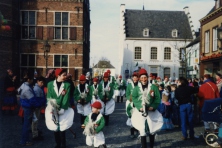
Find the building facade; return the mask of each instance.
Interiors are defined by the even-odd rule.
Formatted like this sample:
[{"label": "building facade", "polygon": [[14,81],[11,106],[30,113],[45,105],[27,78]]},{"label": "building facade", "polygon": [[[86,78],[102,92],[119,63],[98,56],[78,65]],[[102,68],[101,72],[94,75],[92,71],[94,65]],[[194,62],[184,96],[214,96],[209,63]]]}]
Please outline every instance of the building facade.
[{"label": "building facade", "polygon": [[100,60],[97,64],[92,67],[92,77],[102,77],[107,70],[110,70],[111,71],[111,75],[114,76],[115,76],[116,71],[114,66],[112,65],[111,65],[110,61],[102,60]]},{"label": "building facade", "polygon": [[[76,81],[81,73],[86,73],[89,69],[90,40],[90,25],[89,0],[39,0],[35,1],[31,0],[25,0],[20,2],[20,36],[21,40],[20,47],[20,67],[21,75],[28,69],[34,72],[35,71],[40,75],[45,76],[48,69],[61,67],[67,69],[68,73],[72,74]],[[45,46],[50,47],[46,50]],[[46,45],[48,42],[48,46]]]},{"label": "building facade", "polygon": [[125,5],[123,3],[120,7],[120,24],[119,57],[120,69],[119,73],[120,73],[124,76],[128,69],[131,75],[134,70],[135,66],[138,62],[140,68],[141,67],[145,68],[148,72],[156,76],[160,76],[162,79],[166,76],[174,79],[185,74],[183,69],[180,65],[180,61],[182,60],[182,55],[185,51],[185,47],[195,38],[195,34],[192,30],[191,18],[187,7],[184,8],[184,11],[169,11],[147,10],[135,10],[125,9]]},{"label": "building facade", "polygon": [[218,40],[217,35],[217,28],[221,27],[222,21],[222,0],[216,0],[215,3],[215,5],[209,13],[204,17],[200,20],[201,25],[200,52],[201,55],[200,60],[200,75],[202,76],[205,74],[211,74],[213,77],[217,71],[218,72],[222,73],[222,50],[220,49],[222,46],[221,42]]}]

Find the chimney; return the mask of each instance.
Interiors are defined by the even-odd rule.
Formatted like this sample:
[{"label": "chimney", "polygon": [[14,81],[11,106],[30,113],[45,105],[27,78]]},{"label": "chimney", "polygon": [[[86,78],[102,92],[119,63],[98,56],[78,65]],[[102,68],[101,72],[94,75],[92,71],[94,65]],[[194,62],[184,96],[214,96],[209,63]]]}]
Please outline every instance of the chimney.
[{"label": "chimney", "polygon": [[217,9],[221,6],[222,0],[215,0],[215,9]]},{"label": "chimney", "polygon": [[186,15],[189,13],[189,8],[190,7],[186,6],[183,8]]}]

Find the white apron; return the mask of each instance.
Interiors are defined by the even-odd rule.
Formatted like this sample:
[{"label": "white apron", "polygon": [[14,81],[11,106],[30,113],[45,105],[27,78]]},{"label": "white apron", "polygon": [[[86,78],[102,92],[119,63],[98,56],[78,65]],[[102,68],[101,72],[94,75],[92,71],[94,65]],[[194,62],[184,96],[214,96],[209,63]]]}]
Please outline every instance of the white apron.
[{"label": "white apron", "polygon": [[112,114],[115,108],[115,102],[112,98],[110,101],[106,102],[106,104],[104,104],[104,108],[100,110],[102,111],[100,112],[103,112],[103,114],[108,115]]},{"label": "white apron", "polygon": [[[86,138],[86,143],[89,147],[90,146],[94,145],[94,147],[99,147],[101,145],[105,144],[105,139],[104,135],[102,131],[99,131],[101,132],[94,134],[96,135],[89,135],[91,136],[87,135]],[[97,121],[101,119],[102,115],[103,114],[99,114],[96,121],[94,123],[98,122]],[[92,122],[91,118],[92,112],[89,116],[89,122]]]},{"label": "white apron", "polygon": [[116,90],[116,95],[119,96],[124,96],[125,94],[125,90]]},{"label": "white apron", "polygon": [[79,103],[77,105],[77,111],[78,113],[84,115],[82,116],[86,116],[90,114],[91,112],[91,107],[90,103],[88,103],[84,105],[83,105]]},{"label": "white apron", "polygon": [[61,115],[57,115],[59,116],[59,125],[57,125],[56,125],[52,119],[51,109],[49,109],[49,106],[47,106],[45,112],[45,119],[46,125],[48,129],[54,131],[58,131],[58,126],[59,126],[59,131],[65,131],[65,130],[70,128],[72,126],[74,117],[74,112],[72,108],[69,108],[63,112],[65,113]]}]

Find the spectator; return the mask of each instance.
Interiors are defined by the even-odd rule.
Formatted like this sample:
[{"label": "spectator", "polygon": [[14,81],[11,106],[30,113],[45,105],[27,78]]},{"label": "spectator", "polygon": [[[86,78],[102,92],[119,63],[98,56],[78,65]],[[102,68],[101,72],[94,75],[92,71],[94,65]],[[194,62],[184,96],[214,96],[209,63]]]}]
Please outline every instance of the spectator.
[{"label": "spectator", "polygon": [[222,97],[222,74],[218,73],[216,73],[216,84],[218,88],[220,95],[221,99]]},{"label": "spectator", "polygon": [[[200,86],[198,95],[199,99],[199,105],[200,109],[201,109],[203,105],[205,100],[209,100],[217,98],[219,98],[219,91],[217,86],[211,81],[210,80],[210,76],[209,74],[205,74],[204,77],[204,81],[202,85]],[[205,129],[208,130],[210,128],[208,123],[206,122],[204,122]]]},{"label": "spectator", "polygon": [[178,83],[179,86],[178,87],[175,91],[175,96],[177,99],[180,106],[180,113],[181,123],[182,133],[183,135],[182,140],[186,140],[188,138],[187,129],[187,122],[189,126],[189,135],[190,139],[194,139],[195,138],[194,135],[193,118],[193,116],[192,103],[191,105],[192,100],[191,95],[195,93],[196,93],[196,88],[189,86],[188,87],[188,83],[186,79],[182,77],[180,77]]}]

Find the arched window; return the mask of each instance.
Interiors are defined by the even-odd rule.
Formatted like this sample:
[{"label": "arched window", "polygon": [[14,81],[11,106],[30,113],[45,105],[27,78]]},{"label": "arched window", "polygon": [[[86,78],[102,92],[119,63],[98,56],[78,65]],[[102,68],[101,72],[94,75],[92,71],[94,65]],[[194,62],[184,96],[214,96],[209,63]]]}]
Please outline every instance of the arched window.
[{"label": "arched window", "polygon": [[170,78],[171,77],[170,74],[170,68],[164,68],[164,77],[166,77]]},{"label": "arched window", "polygon": [[142,50],[141,52],[141,47],[135,47],[134,58],[136,60],[140,60],[141,58],[141,54]]},{"label": "arched window", "polygon": [[165,47],[164,50],[164,60],[171,60],[171,48],[167,47]]}]

